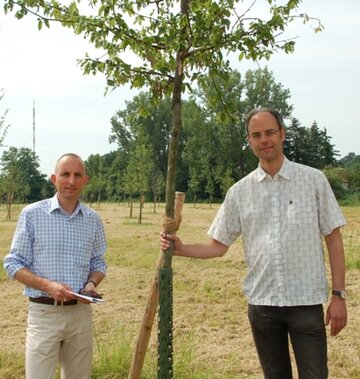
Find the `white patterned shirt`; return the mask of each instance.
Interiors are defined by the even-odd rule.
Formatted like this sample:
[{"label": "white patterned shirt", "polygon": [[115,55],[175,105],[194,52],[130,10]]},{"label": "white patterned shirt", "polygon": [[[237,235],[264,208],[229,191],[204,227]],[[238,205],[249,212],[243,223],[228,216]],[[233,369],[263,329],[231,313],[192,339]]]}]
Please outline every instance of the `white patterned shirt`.
[{"label": "white patterned shirt", "polygon": [[[93,210],[81,203],[77,207],[71,215],[67,214],[61,207],[56,196],[30,205],[22,209],[9,253],[4,260],[4,268],[12,279],[19,269],[25,268],[41,277],[69,285],[77,293],[84,285],[90,273],[95,271],[106,272],[106,265],[104,259],[106,244],[103,225],[99,215]],[[25,286],[24,295],[31,297],[48,296],[48,294]]]},{"label": "white patterned shirt", "polygon": [[255,305],[290,306],[322,304],[328,300],[328,288],[326,276],[322,236],[328,235],[336,228],[342,226],[346,223],[332,190],[324,174],[319,170],[290,161],[285,158],[280,170],[273,178],[264,171],[261,166],[232,186],[229,190],[222,205],[208,231],[209,236],[229,247],[241,234],[248,272],[244,282],[244,291],[249,303]]}]

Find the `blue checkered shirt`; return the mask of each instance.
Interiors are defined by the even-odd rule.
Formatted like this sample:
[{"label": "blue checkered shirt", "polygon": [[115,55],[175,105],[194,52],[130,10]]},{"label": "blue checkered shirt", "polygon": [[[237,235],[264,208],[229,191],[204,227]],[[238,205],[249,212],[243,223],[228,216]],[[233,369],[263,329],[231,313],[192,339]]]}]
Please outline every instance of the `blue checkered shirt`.
[{"label": "blue checkered shirt", "polygon": [[[18,270],[25,268],[39,276],[47,279],[69,285],[76,293],[83,287],[91,272],[106,272],[106,264],[104,258],[106,243],[103,224],[98,214],[88,207],[80,203],[71,215],[67,214],[61,207],[56,196],[30,205],[24,208],[20,215],[9,253],[4,260],[4,268],[12,279]],[[31,297],[48,296],[48,294],[25,286],[24,295]]]}]

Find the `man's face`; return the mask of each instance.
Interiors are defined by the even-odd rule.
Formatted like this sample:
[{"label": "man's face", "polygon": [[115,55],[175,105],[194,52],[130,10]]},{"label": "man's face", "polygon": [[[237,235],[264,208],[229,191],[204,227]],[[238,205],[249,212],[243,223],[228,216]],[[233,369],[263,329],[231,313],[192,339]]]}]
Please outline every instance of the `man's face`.
[{"label": "man's face", "polygon": [[58,194],[60,200],[73,200],[77,201],[83,189],[87,184],[89,179],[85,172],[85,169],[82,162],[75,157],[71,156],[64,156],[59,162],[56,168],[55,174],[51,175],[51,179],[57,190]]},{"label": "man's face", "polygon": [[261,161],[265,161],[270,162],[283,157],[283,144],[285,140],[285,133],[284,129],[280,129],[276,119],[271,113],[265,112],[261,112],[254,115],[250,120],[248,126],[248,141],[254,153],[259,159]]}]

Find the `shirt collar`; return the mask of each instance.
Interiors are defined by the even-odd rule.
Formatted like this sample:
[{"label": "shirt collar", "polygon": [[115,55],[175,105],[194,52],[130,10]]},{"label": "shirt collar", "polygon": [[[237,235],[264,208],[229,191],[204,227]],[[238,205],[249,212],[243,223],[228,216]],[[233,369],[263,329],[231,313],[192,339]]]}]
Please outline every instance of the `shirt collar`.
[{"label": "shirt collar", "polygon": [[[276,176],[282,177],[285,179],[289,180],[290,178],[291,165],[289,160],[284,156],[283,164],[282,165]],[[263,181],[265,178],[270,177],[270,175],[264,171],[259,162],[258,167],[256,170],[256,177],[259,182]]]},{"label": "shirt collar", "polygon": [[[67,214],[62,208],[58,200],[57,192],[51,199],[50,209],[49,213],[51,213],[54,211],[59,211]],[[83,209],[82,205],[79,201],[74,211],[70,216],[73,217],[77,215],[79,213],[83,214]]]}]

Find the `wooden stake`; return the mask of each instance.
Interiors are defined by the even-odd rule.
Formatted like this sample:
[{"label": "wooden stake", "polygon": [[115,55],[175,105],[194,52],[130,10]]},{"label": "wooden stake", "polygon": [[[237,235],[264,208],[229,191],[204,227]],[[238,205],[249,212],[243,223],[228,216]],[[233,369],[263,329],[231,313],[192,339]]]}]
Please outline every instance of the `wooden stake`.
[{"label": "wooden stake", "polygon": [[[129,373],[128,379],[140,379],[140,377],[147,349],[158,304],[159,290],[158,281],[159,283],[159,270],[163,265],[164,260],[162,251],[160,251],[156,265],[155,274],[153,279],[151,285],[141,326],[136,346],[135,352]],[[175,209],[174,207],[175,218],[180,218],[185,198],[185,194],[182,192],[175,192]],[[174,231],[166,231],[164,232],[174,234]]]}]

